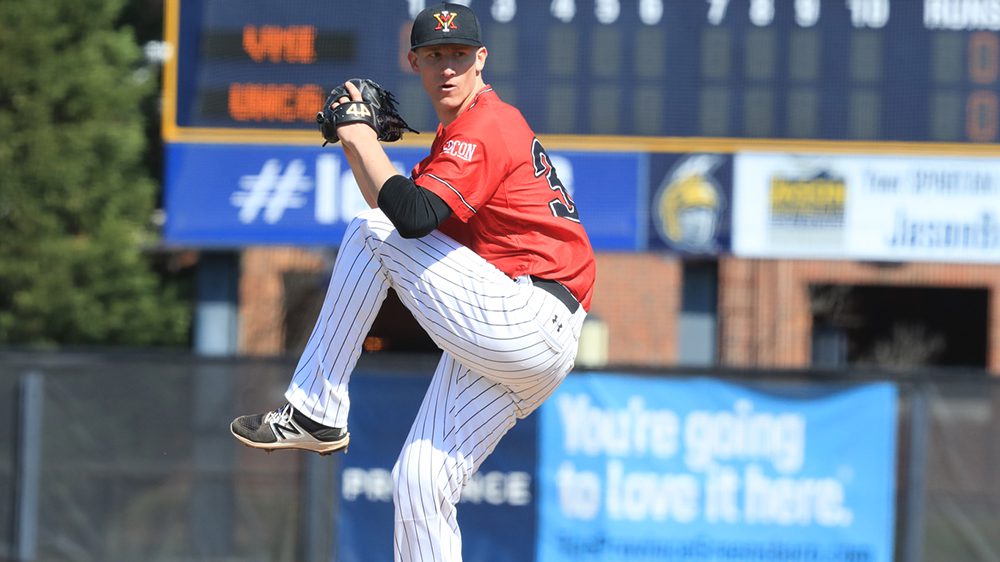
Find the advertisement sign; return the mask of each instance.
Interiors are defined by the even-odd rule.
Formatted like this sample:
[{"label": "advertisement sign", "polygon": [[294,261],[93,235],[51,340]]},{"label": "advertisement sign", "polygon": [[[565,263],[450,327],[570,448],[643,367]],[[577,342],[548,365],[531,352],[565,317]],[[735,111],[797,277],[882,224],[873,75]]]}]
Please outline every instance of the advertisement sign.
[{"label": "advertisement sign", "polygon": [[[336,553],[332,559],[341,562],[393,562],[393,489],[391,471],[429,384],[429,376],[395,376],[360,374],[351,380],[350,449],[340,460]],[[514,426],[467,484],[457,509],[462,532],[463,559],[469,562],[523,562],[532,560],[535,540],[536,520],[536,486],[535,481],[537,416],[530,416]]]},{"label": "advertisement sign", "polygon": [[1000,162],[994,159],[959,159],[900,157],[798,155],[742,152],[734,157],[733,250],[736,255],[748,257],[783,257],[893,261],[930,261],[1000,263]]},{"label": "advertisement sign", "polygon": [[650,191],[651,199],[649,207],[650,226],[649,249],[664,249],[687,254],[716,255],[729,249],[730,227],[730,207],[732,179],[732,158],[727,154],[653,154],[650,158]]},{"label": "advertisement sign", "polygon": [[894,387],[888,383],[816,388],[805,396],[801,387],[774,387],[767,391],[708,379],[662,380],[603,374],[570,376],[541,410],[539,451],[539,521],[537,562],[732,561],[893,561],[896,396]]},{"label": "advertisement sign", "polygon": [[[194,246],[235,246],[265,244],[337,246],[349,221],[367,207],[340,147],[194,144],[179,143],[166,145],[165,202],[167,217],[164,233],[167,243]],[[640,192],[645,182],[646,155],[622,153],[553,152],[551,159],[561,180],[571,193],[595,248],[607,250],[638,250],[645,244],[645,194]],[[397,169],[406,177],[414,165],[428,153],[425,148],[391,148],[386,151]]]}]

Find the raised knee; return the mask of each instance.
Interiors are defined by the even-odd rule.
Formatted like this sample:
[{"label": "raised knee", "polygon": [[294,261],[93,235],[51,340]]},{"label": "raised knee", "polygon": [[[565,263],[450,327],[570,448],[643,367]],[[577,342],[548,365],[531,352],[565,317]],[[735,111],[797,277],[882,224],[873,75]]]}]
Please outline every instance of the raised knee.
[{"label": "raised knee", "polygon": [[354,217],[353,222],[357,223],[372,224],[391,223],[384,213],[379,208],[371,208],[360,212]]},{"label": "raised knee", "polygon": [[395,229],[392,223],[381,210],[377,208],[365,210],[357,214],[352,222],[352,226],[358,226],[364,231],[375,234],[381,237],[384,237]]}]

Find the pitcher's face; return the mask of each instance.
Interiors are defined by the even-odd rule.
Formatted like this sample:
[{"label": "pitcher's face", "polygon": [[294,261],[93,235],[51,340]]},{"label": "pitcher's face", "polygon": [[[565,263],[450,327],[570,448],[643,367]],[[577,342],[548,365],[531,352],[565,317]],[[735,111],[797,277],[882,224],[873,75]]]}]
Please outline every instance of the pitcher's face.
[{"label": "pitcher's face", "polygon": [[412,69],[419,73],[424,87],[443,122],[450,122],[460,113],[484,84],[481,77],[487,56],[486,48],[455,44],[443,44],[419,48],[409,53],[409,59]]}]

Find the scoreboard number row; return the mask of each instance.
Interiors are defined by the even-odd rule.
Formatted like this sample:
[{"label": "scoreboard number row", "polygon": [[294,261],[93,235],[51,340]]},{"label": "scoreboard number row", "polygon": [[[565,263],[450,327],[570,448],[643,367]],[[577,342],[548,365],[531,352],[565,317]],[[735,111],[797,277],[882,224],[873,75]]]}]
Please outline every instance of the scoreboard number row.
[{"label": "scoreboard number row", "polygon": [[[844,0],[851,14],[852,25],[857,28],[882,28],[888,23],[890,14],[890,0]],[[796,24],[802,27],[812,27],[818,23],[821,13],[821,0],[794,0],[794,17]],[[593,13],[599,23],[608,25],[616,23],[622,15],[622,0],[591,0]],[[775,0],[750,0],[748,12],[749,21],[755,26],[767,26],[773,23],[775,15]],[[664,16],[664,0],[633,0],[639,19],[644,25],[658,25]],[[554,18],[565,23],[571,23],[579,16],[582,2],[575,0],[550,0],[549,11]],[[495,22],[508,23],[514,19],[518,10],[518,0],[491,0],[490,14]],[[705,15],[706,21],[712,25],[722,25],[730,11],[731,0],[704,0],[707,4]],[[409,14],[412,20],[429,3],[425,0],[407,0]],[[469,5],[468,0],[456,2]]]}]

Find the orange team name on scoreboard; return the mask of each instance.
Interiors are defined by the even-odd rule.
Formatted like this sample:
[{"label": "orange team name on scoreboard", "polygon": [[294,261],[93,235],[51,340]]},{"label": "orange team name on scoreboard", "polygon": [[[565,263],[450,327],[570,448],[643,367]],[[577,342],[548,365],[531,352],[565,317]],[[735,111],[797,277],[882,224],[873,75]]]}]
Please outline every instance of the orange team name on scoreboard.
[{"label": "orange team name on scoreboard", "polygon": [[247,25],[243,28],[242,41],[244,51],[256,62],[262,62],[266,60],[273,63],[279,63],[283,62],[301,64],[313,63],[316,59],[315,43],[316,39],[316,27],[308,25],[289,26],[285,27],[270,25],[259,26]]},{"label": "orange team name on scoreboard", "polygon": [[248,83],[234,83],[229,86],[228,97],[228,111],[231,118],[237,121],[290,122],[315,122],[316,112],[320,110],[325,100],[323,89],[317,85],[270,84]]}]

